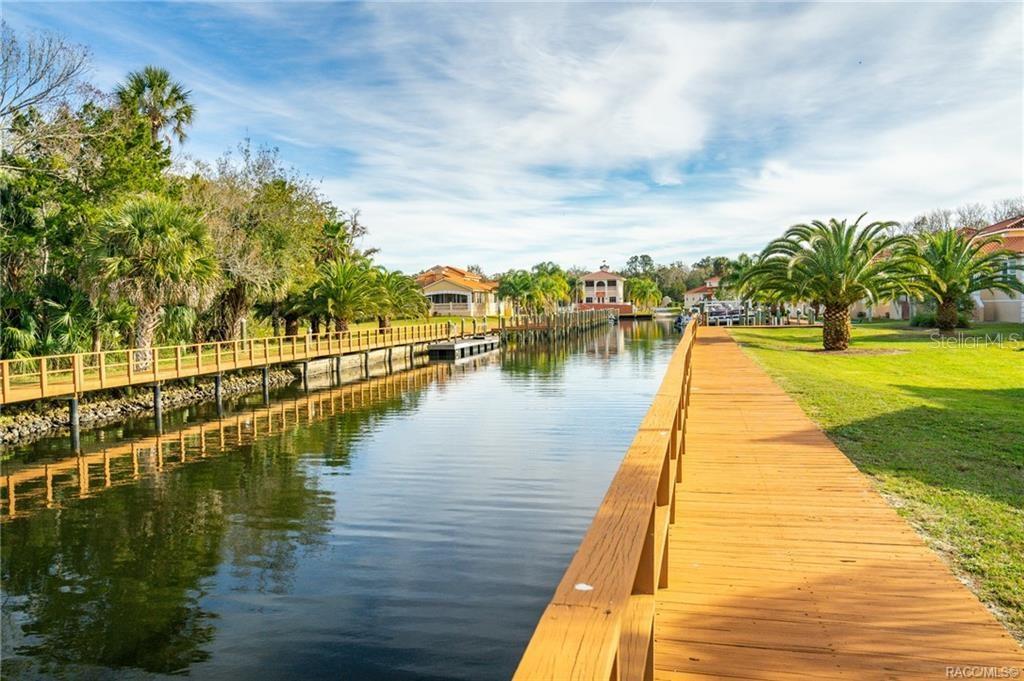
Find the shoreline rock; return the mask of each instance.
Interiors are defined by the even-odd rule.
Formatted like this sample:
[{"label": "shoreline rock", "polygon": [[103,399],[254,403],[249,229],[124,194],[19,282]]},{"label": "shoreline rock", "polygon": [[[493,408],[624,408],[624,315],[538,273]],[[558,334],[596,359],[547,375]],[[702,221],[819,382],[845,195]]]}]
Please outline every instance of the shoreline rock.
[{"label": "shoreline rock", "polygon": [[[0,445],[10,446],[28,444],[37,440],[68,433],[68,407],[65,401],[52,400],[38,413],[36,403],[5,405],[0,416]],[[84,395],[79,399],[79,420],[82,430],[113,424],[134,416],[151,413],[153,408],[152,395],[147,388],[137,389],[134,395],[112,396],[108,393],[95,393]],[[164,384],[162,392],[163,408],[167,410],[215,401],[213,380],[197,379],[195,386],[187,383]],[[258,372],[241,372],[223,378],[222,391],[223,396],[235,396],[259,392],[262,388],[262,374]],[[286,369],[272,369],[269,375],[270,388],[287,386],[296,380],[296,374]]]}]

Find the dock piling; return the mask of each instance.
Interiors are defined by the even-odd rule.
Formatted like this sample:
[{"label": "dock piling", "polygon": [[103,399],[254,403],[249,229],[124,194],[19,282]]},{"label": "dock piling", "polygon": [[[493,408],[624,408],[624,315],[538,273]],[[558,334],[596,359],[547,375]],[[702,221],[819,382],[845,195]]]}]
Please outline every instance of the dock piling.
[{"label": "dock piling", "polygon": [[161,384],[157,382],[153,384],[153,396],[154,418],[156,429],[158,434],[162,434],[163,430],[162,411],[162,397]]},{"label": "dock piling", "polygon": [[218,418],[223,417],[224,413],[223,405],[222,382],[222,374],[218,373],[214,375],[214,383],[216,407]]},{"label": "dock piling", "polygon": [[72,451],[78,454],[81,450],[80,441],[80,425],[78,395],[73,395],[69,400],[69,427],[71,438]]}]

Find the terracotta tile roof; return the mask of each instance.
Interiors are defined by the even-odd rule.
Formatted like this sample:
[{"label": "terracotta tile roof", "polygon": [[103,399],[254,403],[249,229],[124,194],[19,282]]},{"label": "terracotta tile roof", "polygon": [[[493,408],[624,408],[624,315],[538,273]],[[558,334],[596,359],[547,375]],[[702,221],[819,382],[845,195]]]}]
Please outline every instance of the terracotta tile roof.
[{"label": "terracotta tile roof", "polygon": [[447,281],[461,287],[476,291],[491,291],[497,288],[498,282],[485,280],[474,274],[462,269],[450,266],[436,266],[416,276],[416,281],[422,288],[439,281]]},{"label": "terracotta tile roof", "polygon": [[1024,235],[1014,235],[1002,238],[1002,243],[991,243],[982,247],[981,251],[987,253],[999,250],[1008,250],[1020,255],[1024,254]]},{"label": "terracotta tile roof", "polygon": [[717,287],[703,285],[686,291],[685,294],[708,293],[712,293],[716,291]]},{"label": "terracotta tile roof", "polygon": [[996,234],[1011,230],[1015,230],[1024,229],[1024,216],[1017,216],[993,224],[978,231],[977,235],[985,235]]},{"label": "terracotta tile roof", "polygon": [[599,270],[582,276],[581,280],[585,281],[596,280],[603,280],[614,279],[619,280],[626,279],[621,275],[611,271],[603,271]]}]

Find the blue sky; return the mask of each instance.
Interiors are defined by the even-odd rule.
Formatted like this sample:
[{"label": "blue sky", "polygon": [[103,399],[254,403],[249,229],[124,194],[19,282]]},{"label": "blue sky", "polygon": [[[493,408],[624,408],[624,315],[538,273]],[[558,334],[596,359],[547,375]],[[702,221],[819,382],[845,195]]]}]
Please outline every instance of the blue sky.
[{"label": "blue sky", "polygon": [[183,155],[210,161],[244,138],[278,147],[284,160],[318,180],[337,206],[360,209],[384,264],[413,272],[437,263],[480,264],[492,272],[551,259],[569,265],[619,264],[633,253],[650,253],[658,262],[756,250],[793,222],[834,216],[905,220],[925,210],[1024,194],[1024,18],[1020,3],[637,4],[169,3],[30,3],[3,1],[0,12],[16,28],[55,29],[92,48],[94,83],[109,89],[129,71],[151,63],[166,67],[191,90],[199,112]]}]

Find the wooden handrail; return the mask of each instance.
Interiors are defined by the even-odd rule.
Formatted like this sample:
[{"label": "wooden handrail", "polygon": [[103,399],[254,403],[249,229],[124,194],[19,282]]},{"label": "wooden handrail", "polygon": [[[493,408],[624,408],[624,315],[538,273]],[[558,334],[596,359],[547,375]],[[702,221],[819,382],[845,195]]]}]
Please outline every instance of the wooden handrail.
[{"label": "wooden handrail", "polygon": [[[94,390],[194,376],[289,361],[299,361],[323,356],[390,347],[402,342],[394,327],[382,329],[282,336],[144,348],[134,348],[0,360],[0,404],[74,394]],[[419,341],[439,340],[441,325],[430,323],[416,326]],[[239,343],[249,344],[248,351],[239,352]]]},{"label": "wooden handrail", "polygon": [[670,360],[661,385],[588,530],[529,641],[514,678],[518,681],[555,680],[653,680],[654,658],[653,631],[656,589],[667,587],[668,530],[675,513],[675,488],[679,471],[678,460],[684,449],[685,421],[691,373],[691,354],[698,323],[695,318],[688,324]]},{"label": "wooden handrail", "polygon": [[[376,329],[281,336],[146,348],[135,348],[0,360],[0,404],[71,395],[97,390],[212,374],[228,371],[392,347],[410,343],[426,343],[460,335],[458,326],[453,333],[447,323],[428,323]],[[585,311],[574,313],[592,321],[597,316]],[[514,330],[514,326],[504,325],[504,331]],[[464,322],[461,335],[468,333]]]}]

